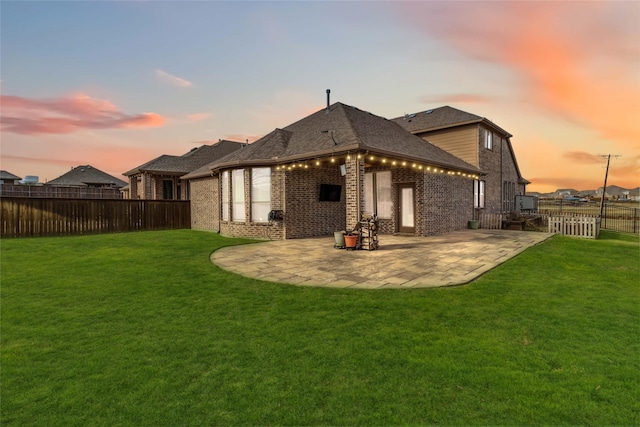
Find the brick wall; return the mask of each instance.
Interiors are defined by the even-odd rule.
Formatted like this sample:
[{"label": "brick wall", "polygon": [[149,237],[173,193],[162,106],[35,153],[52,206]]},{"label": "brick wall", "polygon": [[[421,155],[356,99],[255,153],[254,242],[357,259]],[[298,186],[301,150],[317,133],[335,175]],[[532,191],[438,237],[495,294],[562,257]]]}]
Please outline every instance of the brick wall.
[{"label": "brick wall", "polygon": [[424,227],[421,231],[424,236],[441,234],[467,228],[468,220],[473,219],[473,181],[467,178],[442,174],[434,174],[426,173],[423,178],[425,191],[423,206]]},{"label": "brick wall", "polygon": [[488,174],[483,178],[486,182],[485,193],[485,208],[482,213],[501,213],[503,209],[502,201],[503,197],[503,182],[514,182],[522,195],[522,186],[518,187],[518,176],[515,165],[509,149],[507,139],[494,132],[493,135],[493,148],[490,150],[485,148],[484,144],[485,138],[485,133],[489,131],[481,126],[479,129],[479,148],[480,168]]},{"label": "brick wall", "polygon": [[191,188],[191,229],[204,230],[219,232],[220,217],[219,198],[219,180],[217,176],[214,177],[207,177],[191,180],[190,186]]},{"label": "brick wall", "polygon": [[[347,226],[345,220],[346,196],[345,179],[340,172],[339,165],[303,170],[286,171],[286,191],[285,210],[286,238],[300,238],[333,235],[334,231],[346,230]],[[319,201],[320,184],[342,185],[340,202]]]}]

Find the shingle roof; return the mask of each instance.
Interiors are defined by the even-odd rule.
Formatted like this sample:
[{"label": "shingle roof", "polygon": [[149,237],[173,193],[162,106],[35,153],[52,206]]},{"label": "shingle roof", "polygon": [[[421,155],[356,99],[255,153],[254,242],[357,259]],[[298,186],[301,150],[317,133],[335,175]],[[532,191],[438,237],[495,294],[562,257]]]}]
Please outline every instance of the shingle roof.
[{"label": "shingle roof", "polygon": [[221,140],[211,145],[203,145],[193,149],[181,156],[167,155],[162,155],[131,170],[124,173],[123,175],[128,176],[143,172],[151,172],[180,175],[190,172],[214,160],[225,156],[241,148],[243,144],[238,142],[225,140]]},{"label": "shingle roof", "polygon": [[15,175],[9,172],[4,170],[0,170],[0,180],[21,180],[22,178]]},{"label": "shingle roof", "polygon": [[59,177],[46,183],[46,185],[75,186],[104,185],[109,185],[116,188],[120,188],[127,184],[125,182],[89,165],[82,165],[76,167]]},{"label": "shingle roof", "polygon": [[430,163],[439,166],[460,169],[468,172],[479,173],[479,169],[422,139],[409,133],[396,123],[384,118],[338,102],[331,106],[328,115],[324,109],[302,119],[282,129],[277,129],[255,142],[242,149],[209,164],[185,176],[185,179],[205,176],[213,170],[240,165],[262,164],[266,165],[356,151],[367,151],[384,155],[401,157],[411,160]]},{"label": "shingle roof", "polygon": [[464,125],[467,124],[483,122],[491,127],[501,131],[508,136],[512,136],[510,134],[486,118],[470,113],[448,106],[441,107],[416,113],[410,114],[392,119],[392,120],[400,125],[411,133],[417,133],[439,129]]}]

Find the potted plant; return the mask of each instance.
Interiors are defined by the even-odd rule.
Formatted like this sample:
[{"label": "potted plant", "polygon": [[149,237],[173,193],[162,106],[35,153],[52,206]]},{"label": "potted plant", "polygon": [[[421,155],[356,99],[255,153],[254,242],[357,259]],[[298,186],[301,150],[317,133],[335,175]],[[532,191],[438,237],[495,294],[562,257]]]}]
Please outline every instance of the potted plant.
[{"label": "potted plant", "polygon": [[476,219],[479,215],[479,213],[478,209],[474,209],[474,214],[473,219],[469,220],[468,223],[468,228],[471,229],[478,229],[479,227],[479,221],[480,220]]},{"label": "potted plant", "polygon": [[347,249],[355,249],[357,245],[357,243],[358,235],[353,233],[354,232],[350,232],[345,235],[344,236],[345,245]]}]

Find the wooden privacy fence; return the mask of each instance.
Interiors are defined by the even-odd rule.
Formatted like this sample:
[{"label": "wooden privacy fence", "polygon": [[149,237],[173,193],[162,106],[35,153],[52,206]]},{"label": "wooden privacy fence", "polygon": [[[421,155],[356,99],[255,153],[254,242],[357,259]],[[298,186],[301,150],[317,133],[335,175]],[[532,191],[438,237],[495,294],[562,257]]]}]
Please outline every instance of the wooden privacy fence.
[{"label": "wooden privacy fence", "polygon": [[0,187],[0,197],[26,197],[49,198],[94,199],[122,199],[122,195],[120,189],[116,188],[80,187],[73,187],[49,185],[24,185],[2,184]]},{"label": "wooden privacy fence", "polygon": [[0,237],[54,236],[88,234],[167,229],[190,228],[190,201],[89,199],[25,198],[3,197],[0,201]]},{"label": "wooden privacy fence", "polygon": [[575,236],[585,238],[597,239],[600,232],[600,225],[601,221],[600,217],[594,216],[560,215],[550,215],[548,219],[548,231],[551,233],[556,233],[564,235]]}]

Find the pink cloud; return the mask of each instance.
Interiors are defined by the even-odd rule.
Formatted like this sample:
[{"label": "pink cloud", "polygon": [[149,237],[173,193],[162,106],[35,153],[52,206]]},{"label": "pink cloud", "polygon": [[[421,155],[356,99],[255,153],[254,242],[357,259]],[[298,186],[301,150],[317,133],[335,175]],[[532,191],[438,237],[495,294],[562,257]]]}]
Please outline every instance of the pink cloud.
[{"label": "pink cloud", "polygon": [[208,113],[195,113],[187,115],[187,120],[191,122],[195,122],[207,119],[212,115]]},{"label": "pink cloud", "polygon": [[161,115],[154,113],[145,113],[133,115],[129,115],[119,111],[117,107],[109,101],[92,98],[84,94],[80,94],[75,96],[44,100],[37,100],[14,96],[0,95],[1,110],[0,121],[0,129],[5,132],[28,135],[45,134],[67,134],[83,129],[106,129],[160,127],[164,124],[165,120]]},{"label": "pink cloud", "polygon": [[526,100],[550,115],[558,115],[583,127],[592,129],[605,138],[615,139],[637,150],[640,137],[640,121],[636,118],[640,107],[640,87],[638,79],[640,68],[640,50],[637,42],[640,38],[640,28],[637,24],[640,14],[640,2],[494,2],[445,2],[407,3],[396,3],[402,17],[430,35],[446,42],[452,47],[472,58],[507,67],[517,72],[522,82]]}]

